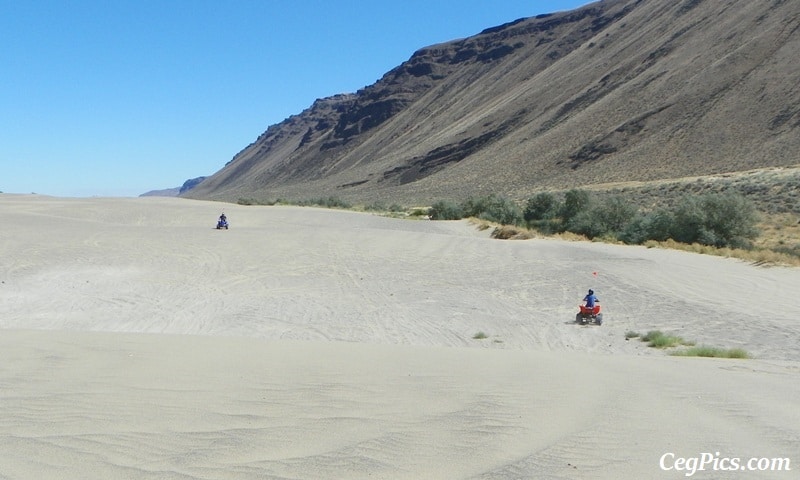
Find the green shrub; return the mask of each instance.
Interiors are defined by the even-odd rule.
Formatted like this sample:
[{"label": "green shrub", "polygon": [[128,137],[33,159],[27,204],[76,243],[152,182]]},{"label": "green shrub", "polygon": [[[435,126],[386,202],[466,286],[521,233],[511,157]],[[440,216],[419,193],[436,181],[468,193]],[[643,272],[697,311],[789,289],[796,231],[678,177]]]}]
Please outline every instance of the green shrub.
[{"label": "green shrub", "polygon": [[707,194],[697,197],[687,197],[682,200],[675,211],[672,233],[672,239],[684,243],[697,243],[719,247],[748,248],[752,246],[752,240],[758,236],[758,231],[756,227],[758,216],[753,205],[742,196],[737,194],[727,193],[723,194]]},{"label": "green shrub", "polygon": [[514,202],[507,198],[499,195],[493,194],[485,197],[470,198],[462,204],[462,209],[464,216],[477,218],[506,225],[521,225],[523,221],[522,211]]},{"label": "green shrub", "polygon": [[528,227],[546,235],[550,235],[558,233],[563,231],[562,225],[559,219],[555,218],[553,219],[539,220],[535,220],[528,222]]},{"label": "green shrub", "polygon": [[649,240],[648,235],[647,216],[643,215],[636,215],[626,227],[620,232],[619,239],[628,244],[641,244]]},{"label": "green shrub", "polygon": [[352,204],[346,201],[334,196],[328,196],[330,197],[316,198],[302,201],[298,202],[298,205],[303,206],[318,206],[328,208],[337,208],[348,209],[352,208]]},{"label": "green shrub", "polygon": [[464,213],[461,206],[451,201],[441,200],[433,204],[428,211],[428,214],[432,220],[456,220],[464,218]]},{"label": "green shrub", "polygon": [[619,237],[621,233],[629,224],[635,216],[637,212],[636,208],[618,196],[603,198],[600,202],[596,202],[587,209],[581,210],[567,222],[566,229],[571,232],[581,234],[591,238],[606,236],[615,238]]},{"label": "green shrub", "polygon": [[674,222],[671,232],[671,238],[682,243],[705,243],[713,240],[705,229],[705,213],[702,205],[698,197],[692,196],[687,196],[681,201],[676,210],[674,216]]},{"label": "green shrub", "polygon": [[538,220],[547,220],[556,217],[558,213],[558,202],[553,194],[546,192],[542,192],[528,199],[523,214],[524,220],[527,222]]},{"label": "green shrub", "polygon": [[562,219],[562,222],[566,224],[581,212],[587,210],[591,202],[591,199],[587,191],[573,189],[566,192],[565,195],[564,202],[560,209],[560,215]]},{"label": "green shrub", "polygon": [[637,208],[625,201],[622,197],[615,196],[602,199],[604,200],[590,210],[597,216],[607,232],[616,234],[622,231],[631,221],[635,216],[637,212]]},{"label": "green shrub", "polygon": [[660,241],[664,241],[670,238],[670,233],[674,223],[673,216],[668,210],[660,209],[644,215],[640,214],[635,215],[621,231],[618,238],[628,244],[642,244],[650,240]]},{"label": "green shrub", "polygon": [[604,235],[607,231],[599,218],[594,215],[592,211],[586,210],[582,210],[572,217],[569,220],[564,226],[565,230],[571,232],[586,236],[590,239]]}]

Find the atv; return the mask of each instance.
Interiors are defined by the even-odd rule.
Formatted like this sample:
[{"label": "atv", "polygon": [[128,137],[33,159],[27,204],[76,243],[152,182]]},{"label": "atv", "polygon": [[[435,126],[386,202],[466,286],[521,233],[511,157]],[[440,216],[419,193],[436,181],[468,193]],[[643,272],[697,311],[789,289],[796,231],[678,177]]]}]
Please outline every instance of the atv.
[{"label": "atv", "polygon": [[227,230],[229,228],[227,220],[224,220],[220,219],[217,224],[216,227],[216,229],[225,229]]},{"label": "atv", "polygon": [[593,307],[587,307],[583,305],[579,305],[580,311],[576,315],[576,322],[582,325],[591,324],[602,325],[603,317],[600,306],[597,302]]}]

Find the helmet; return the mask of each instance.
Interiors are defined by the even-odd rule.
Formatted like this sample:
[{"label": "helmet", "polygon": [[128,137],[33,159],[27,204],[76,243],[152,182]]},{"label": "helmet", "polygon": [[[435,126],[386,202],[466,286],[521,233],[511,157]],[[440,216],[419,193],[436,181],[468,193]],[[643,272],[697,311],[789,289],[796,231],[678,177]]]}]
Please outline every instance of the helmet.
[{"label": "helmet", "polygon": [[594,293],[595,292],[591,289],[589,289],[588,292],[589,295],[593,295]]}]

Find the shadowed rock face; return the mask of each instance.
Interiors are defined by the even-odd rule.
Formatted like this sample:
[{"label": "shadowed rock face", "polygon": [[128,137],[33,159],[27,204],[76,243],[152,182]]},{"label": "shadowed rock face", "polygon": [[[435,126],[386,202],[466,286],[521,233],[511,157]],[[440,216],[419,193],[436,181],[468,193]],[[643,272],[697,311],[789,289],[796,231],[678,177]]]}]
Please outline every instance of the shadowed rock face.
[{"label": "shadowed rock face", "polygon": [[606,0],[572,11],[521,19],[488,29],[472,37],[422,48],[372,85],[355,92],[316,100],[308,109],[269,128],[214,175],[183,195],[198,198],[234,200],[240,197],[297,199],[333,195],[363,202],[378,199],[406,202],[496,193],[522,198],[538,190],[618,181],[663,179],[797,164],[800,147],[800,67],[795,54],[800,48],[800,2],[773,0]]},{"label": "shadowed rock face", "polygon": [[202,182],[206,177],[202,176],[198,177],[192,179],[186,180],[182,186],[181,186],[179,191],[181,194],[185,193],[194,188]]}]

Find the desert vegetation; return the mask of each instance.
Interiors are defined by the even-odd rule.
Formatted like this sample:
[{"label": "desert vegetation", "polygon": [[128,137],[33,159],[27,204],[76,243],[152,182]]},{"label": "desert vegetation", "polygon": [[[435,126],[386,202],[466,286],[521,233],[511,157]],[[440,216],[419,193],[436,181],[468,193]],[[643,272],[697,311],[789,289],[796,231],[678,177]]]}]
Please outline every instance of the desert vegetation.
[{"label": "desert vegetation", "polygon": [[752,358],[748,352],[740,348],[736,348],[726,349],[717,347],[705,346],[696,346],[683,350],[679,350],[669,353],[673,356],[689,356],[698,357],[721,358],[744,359]]},{"label": "desert vegetation", "polygon": [[461,203],[445,200],[435,202],[429,210],[429,215],[432,220],[455,220],[470,217],[505,225],[519,225],[523,223],[523,212],[515,202],[503,196],[493,194],[482,197],[471,197]]},{"label": "desert vegetation", "polygon": [[236,204],[243,205],[284,205],[311,206],[329,208],[352,209],[353,205],[347,201],[335,196],[330,196],[326,197],[322,197],[297,200],[289,200],[280,198],[273,200],[260,200],[252,198],[239,198]]},{"label": "desert vegetation", "polygon": [[640,340],[648,343],[648,346],[655,348],[663,349],[675,347],[680,345],[689,346],[693,346],[695,343],[685,340],[679,336],[664,333],[658,330],[650,331],[646,334],[639,337]]},{"label": "desert vegetation", "polygon": [[598,194],[576,189],[565,192],[561,198],[552,193],[540,193],[527,200],[524,210],[508,198],[495,195],[467,199],[463,202],[439,201],[433,204],[429,213],[433,220],[449,220],[472,217],[500,224],[528,228],[547,234],[569,232],[591,239],[597,238],[633,244],[642,244],[650,240],[663,242],[670,239],[687,244],[695,243],[717,247],[751,248],[759,233],[756,227],[759,217],[753,205],[742,196],[734,193],[712,193],[686,197],[672,208],[662,207],[647,211],[616,194]]},{"label": "desert vegetation", "polygon": [[527,199],[521,207],[508,198],[495,195],[467,199],[459,203],[448,200],[436,201],[430,209],[430,218],[436,220],[451,220],[469,217],[496,224],[492,237],[502,239],[526,239],[544,235],[552,235],[567,238],[686,250],[698,253],[740,258],[762,264],[800,264],[800,227],[793,209],[778,214],[765,212],[762,208],[765,199],[753,200],[736,189],[726,188],[714,190],[695,186],[696,191],[677,190],[677,198],[666,193],[655,201],[650,197],[635,195],[620,189],[597,191],[574,189],[564,192],[541,192]]},{"label": "desert vegetation", "polygon": [[493,228],[492,237],[500,239],[527,239],[544,236],[555,236],[566,239],[601,241],[689,251],[697,253],[740,258],[759,264],[783,264],[800,265],[800,204],[796,197],[799,179],[768,171],[747,174],[656,182],[642,185],[607,188],[600,190],[578,189],[537,193],[522,202],[497,194],[469,197],[461,201],[443,199],[435,201],[428,207],[405,207],[395,202],[373,201],[360,206],[335,196],[298,200],[275,199],[266,201],[240,197],[238,203],[244,205],[291,205],[354,209],[396,217],[442,220],[476,219],[483,228]]},{"label": "desert vegetation", "polygon": [[736,359],[748,359],[753,357],[748,352],[740,348],[734,348],[728,349],[704,345],[696,346],[695,342],[685,340],[679,336],[665,333],[658,330],[653,330],[644,335],[634,331],[628,331],[625,335],[626,340],[637,338],[641,341],[647,343],[649,347],[660,349],[672,349],[678,347],[688,347],[672,351],[668,354],[674,356],[697,357],[729,358]]}]

